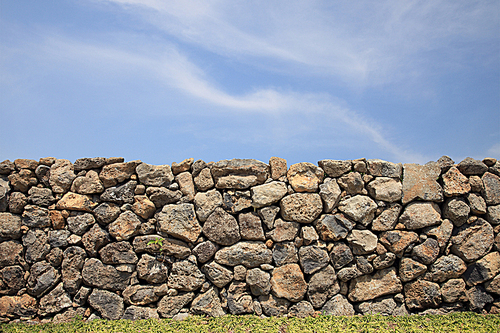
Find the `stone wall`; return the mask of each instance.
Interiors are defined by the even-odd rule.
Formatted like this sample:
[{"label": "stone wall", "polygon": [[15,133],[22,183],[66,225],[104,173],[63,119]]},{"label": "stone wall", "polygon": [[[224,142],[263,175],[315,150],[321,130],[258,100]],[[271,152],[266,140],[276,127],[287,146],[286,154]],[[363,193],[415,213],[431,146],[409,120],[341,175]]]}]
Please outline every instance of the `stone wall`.
[{"label": "stone wall", "polygon": [[490,157],[480,161],[468,158],[457,164],[446,156],[425,165],[391,163],[380,160],[321,160],[318,164],[300,163],[288,167],[285,160],[273,157],[268,164],[259,161],[237,159],[208,163],[191,159],[169,165],[154,166],[138,161],[124,162],[123,158],[82,158],[72,163],[65,159],[43,158],[38,161],[22,159],[0,162],[0,320],[7,321],[22,319],[65,321],[77,315],[87,318],[127,319],[183,317],[192,314],[219,316],[227,313],[240,314],[309,316],[317,312],[336,315],[379,313],[390,315],[417,313],[443,313],[466,310],[496,313],[500,312],[500,163]]}]

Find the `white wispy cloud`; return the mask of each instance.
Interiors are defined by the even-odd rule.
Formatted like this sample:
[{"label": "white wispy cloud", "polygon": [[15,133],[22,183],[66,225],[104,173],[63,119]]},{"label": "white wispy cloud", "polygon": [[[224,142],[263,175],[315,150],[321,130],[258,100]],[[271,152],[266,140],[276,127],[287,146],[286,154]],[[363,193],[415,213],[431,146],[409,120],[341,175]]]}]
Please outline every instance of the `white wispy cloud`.
[{"label": "white wispy cloud", "polygon": [[[327,1],[289,1],[277,2],[261,1],[253,2],[181,0],[177,1],[135,0],[101,0],[102,2],[118,4],[129,11],[131,15],[139,15],[152,26],[181,40],[213,52],[257,64],[260,58],[266,58],[278,69],[293,65],[319,75],[330,75],[351,84],[374,85],[432,72],[441,66],[462,65],[465,58],[477,51],[472,43],[483,42],[496,38],[498,6],[496,1],[483,1],[479,2],[442,0],[430,1],[403,0],[331,2]],[[444,55],[439,59],[435,57],[429,58],[428,53],[438,50]]]}]

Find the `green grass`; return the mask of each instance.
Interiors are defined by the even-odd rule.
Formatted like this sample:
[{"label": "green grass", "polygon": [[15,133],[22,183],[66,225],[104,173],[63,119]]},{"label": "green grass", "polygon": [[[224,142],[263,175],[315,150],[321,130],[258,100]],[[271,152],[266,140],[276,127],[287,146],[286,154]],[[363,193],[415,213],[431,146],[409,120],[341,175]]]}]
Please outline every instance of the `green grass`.
[{"label": "green grass", "polygon": [[500,332],[500,315],[481,315],[473,313],[457,313],[444,316],[435,315],[390,317],[376,316],[363,316],[345,317],[323,316],[304,318],[293,318],[273,317],[265,319],[261,319],[255,316],[226,316],[219,318],[207,318],[199,316],[195,316],[183,321],[175,321],[168,319],[157,320],[127,321],[123,320],[115,321],[98,320],[88,323],[83,321],[75,320],[69,323],[33,325],[21,324],[0,324],[0,331],[5,333],[18,332],[52,332],[57,333],[84,332],[101,333],[152,332],[165,333],[170,332],[181,333],[185,332],[230,333],[243,333],[274,332],[278,333],[335,332],[375,332],[379,333],[392,332]]}]

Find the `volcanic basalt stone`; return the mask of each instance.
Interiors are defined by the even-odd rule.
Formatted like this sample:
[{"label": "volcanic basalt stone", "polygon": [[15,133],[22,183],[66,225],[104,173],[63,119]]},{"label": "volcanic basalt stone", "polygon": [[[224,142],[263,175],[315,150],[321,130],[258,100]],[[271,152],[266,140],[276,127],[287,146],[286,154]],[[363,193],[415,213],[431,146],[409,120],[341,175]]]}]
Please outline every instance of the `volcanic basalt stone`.
[{"label": "volcanic basalt stone", "polygon": [[447,197],[463,195],[471,191],[471,186],[467,177],[462,174],[457,168],[453,166],[442,176],[444,186],[443,187],[444,193]]},{"label": "volcanic basalt stone", "polygon": [[386,246],[388,250],[394,253],[398,256],[401,257],[406,249],[412,244],[416,242],[419,239],[417,233],[413,232],[396,230],[390,231],[385,232],[380,235],[379,242]]},{"label": "volcanic basalt stone", "polygon": [[104,264],[137,264],[138,260],[137,256],[133,250],[132,245],[125,241],[108,244],[99,251],[99,253],[101,260]]},{"label": "volcanic basalt stone", "polygon": [[159,234],[167,234],[188,242],[193,242],[197,240],[202,230],[201,226],[199,225],[193,205],[188,203],[185,203],[177,205],[172,205],[172,204],[164,206],[161,212],[156,215]]},{"label": "volcanic basalt stone", "polygon": [[191,303],[191,311],[195,314],[202,315],[206,315],[212,317],[217,317],[225,315],[225,313],[221,305],[221,303],[216,291],[212,288],[204,293],[200,293]]},{"label": "volcanic basalt stone", "polygon": [[299,256],[300,264],[305,274],[312,274],[316,272],[327,265],[328,265],[329,259],[328,253],[325,248],[322,248],[316,245],[306,246],[300,247],[299,252],[298,250]]},{"label": "volcanic basalt stone", "polygon": [[286,315],[288,311],[288,307],[290,306],[290,301],[284,298],[278,298],[272,294],[267,295],[258,297],[263,313],[267,316],[281,316]]},{"label": "volcanic basalt stone", "polygon": [[374,252],[377,247],[377,236],[368,230],[358,230],[356,229],[351,231],[349,235],[347,236],[347,240],[351,246],[354,254],[359,255],[368,254]]},{"label": "volcanic basalt stone", "polygon": [[281,210],[281,214],[284,220],[302,223],[311,223],[318,217],[322,210],[322,204],[321,197],[316,193],[294,193],[283,198],[280,203]]},{"label": "volcanic basalt stone", "polygon": [[29,277],[27,281],[27,290],[29,294],[36,297],[40,297],[48,291],[58,283],[60,279],[60,275],[58,271],[53,267],[45,261],[40,261],[42,262],[37,262],[31,266],[30,273]]},{"label": "volcanic basalt stone", "polygon": [[374,218],[377,207],[376,203],[372,199],[367,196],[361,195],[356,195],[356,196],[340,202],[338,208],[349,217],[355,221],[360,223],[365,226],[372,222],[373,218]]},{"label": "volcanic basalt stone", "polygon": [[349,173],[344,175],[337,179],[337,183],[349,194],[353,195],[358,194],[362,194],[362,193],[366,194],[366,190],[364,190],[364,185],[365,185],[361,175],[357,172],[351,172]]},{"label": "volcanic basalt stone", "polygon": [[77,235],[81,236],[86,232],[89,227],[95,223],[95,220],[92,214],[88,213],[84,213],[82,214],[78,214],[74,216],[68,217],[66,221],[67,221],[68,229],[73,233]]},{"label": "volcanic basalt stone", "polygon": [[183,307],[191,302],[195,296],[195,294],[191,292],[187,292],[185,293],[180,293],[176,295],[169,295],[165,296],[158,302],[158,306],[157,310],[161,317],[167,318],[171,318],[177,314]]},{"label": "volcanic basalt stone", "polygon": [[464,261],[459,257],[455,255],[451,254],[450,255],[439,257],[431,266],[429,270],[428,277],[431,281],[438,282],[443,282],[447,280],[459,277],[466,271],[467,267]]},{"label": "volcanic basalt stone", "polygon": [[476,222],[470,224],[466,224],[459,228],[457,234],[451,238],[452,248],[451,246],[452,251],[466,261],[469,262],[480,258],[489,252],[494,242],[494,237],[493,227],[486,221],[480,218],[478,218]]},{"label": "volcanic basalt stone", "polygon": [[274,269],[271,280],[271,285],[273,294],[280,298],[285,298],[292,302],[297,302],[302,300],[307,290],[307,286],[302,272],[298,264],[287,264]]},{"label": "volcanic basalt stone", "polygon": [[4,238],[17,239],[21,237],[21,226],[22,222],[20,216],[9,213],[0,213],[0,238]]},{"label": "volcanic basalt stone", "polygon": [[371,229],[374,231],[385,231],[394,230],[398,220],[399,215],[402,209],[402,206],[398,204],[394,204],[383,210],[381,214],[379,215],[373,220]]},{"label": "volcanic basalt stone", "polygon": [[234,217],[218,206],[214,211],[208,218],[203,226],[203,234],[210,240],[218,244],[227,246],[232,245],[239,241],[241,238],[240,233],[240,229],[238,223]]},{"label": "volcanic basalt stone", "polygon": [[307,295],[307,299],[310,301],[314,308],[321,308],[326,302],[326,301],[332,297],[340,291],[340,289],[335,272],[332,266],[328,265],[311,276],[311,277],[308,283]]},{"label": "volcanic basalt stone", "polygon": [[349,160],[341,161],[343,160],[322,160],[318,162],[318,164],[326,173],[329,177],[336,178],[346,173],[352,169],[352,162]]},{"label": "volcanic basalt stone", "polygon": [[252,159],[234,159],[230,160],[222,160],[211,165],[211,172],[216,184],[216,188],[221,189],[246,189],[250,187],[264,183],[269,176],[269,166],[262,162]]},{"label": "volcanic basalt stone", "polygon": [[434,203],[420,202],[414,202],[409,204],[408,204],[399,219],[399,222],[403,223],[407,229],[414,230],[434,225],[441,223],[441,211],[438,205]]},{"label": "volcanic basalt stone", "polygon": [[290,222],[284,221],[280,219],[277,219],[274,224],[274,229],[268,234],[274,242],[293,241],[297,236],[300,229],[300,224],[297,222]]},{"label": "volcanic basalt stone", "polygon": [[285,183],[277,181],[273,181],[262,185],[255,186],[251,188],[252,202],[252,206],[256,208],[260,208],[265,207],[277,202],[283,198],[287,193],[287,187]]},{"label": "volcanic basalt stone", "polygon": [[463,174],[468,176],[469,175],[481,175],[488,170],[488,167],[481,161],[473,159],[474,158],[467,157],[458,164],[457,167],[460,171]]},{"label": "volcanic basalt stone", "polygon": [[284,242],[282,243],[278,243],[274,244],[272,254],[274,262],[277,266],[280,266],[291,263],[298,263],[299,259],[298,260],[297,249],[293,242]]},{"label": "volcanic basalt stone", "polygon": [[264,242],[265,238],[260,217],[255,213],[250,212],[248,213],[242,213],[238,215],[238,221],[240,233],[242,239],[251,240],[260,240]]},{"label": "volcanic basalt stone", "polygon": [[348,264],[354,260],[354,257],[351,250],[348,245],[342,242],[336,242],[333,246],[330,255],[331,263],[333,264],[335,269],[339,269]]},{"label": "volcanic basalt stone", "polygon": [[100,260],[93,258],[86,260],[82,270],[82,277],[85,284],[89,286],[104,289],[115,291],[118,290],[124,290],[129,284],[131,273],[118,271],[113,265],[104,265]]},{"label": "volcanic basalt stone", "polygon": [[403,195],[402,202],[404,205],[417,198],[426,201],[432,201],[439,202],[443,201],[443,192],[441,187],[437,181],[436,181],[441,172],[441,167],[436,163],[432,163],[421,166],[416,164],[404,164],[403,187]]},{"label": "volcanic basalt stone", "polygon": [[100,198],[103,201],[111,202],[116,204],[121,205],[126,203],[133,204],[134,200],[135,189],[137,185],[137,182],[132,180],[124,184],[117,186],[107,188],[101,195]]},{"label": "volcanic basalt stone", "polygon": [[313,223],[320,236],[322,240],[327,241],[337,241],[346,238],[348,233],[352,230],[355,224],[346,218],[341,214],[337,214],[333,215],[323,215]]},{"label": "volcanic basalt stone", "polygon": [[291,165],[287,173],[287,178],[294,191],[299,192],[316,192],[319,184],[323,182],[324,171],[320,168],[311,163],[307,162],[304,162]]},{"label": "volcanic basalt stone", "polygon": [[116,294],[106,290],[94,289],[88,299],[90,306],[96,310],[104,319],[113,320],[117,320],[121,318],[123,314],[124,310],[124,306],[122,298]]},{"label": "volcanic basalt stone", "polygon": [[433,308],[437,307],[441,304],[442,300],[439,284],[428,281],[422,280],[416,280],[418,281],[411,282],[405,285],[404,289],[405,299],[406,306],[411,310],[422,309],[433,307]]},{"label": "volcanic basalt stone", "polygon": [[395,294],[401,292],[403,287],[399,278],[397,277],[395,267],[385,269],[376,271],[373,275],[363,275],[350,281],[348,299],[353,302],[358,302],[370,300],[379,297],[391,294]]},{"label": "volcanic basalt stone", "polygon": [[378,200],[382,200],[388,202],[395,202],[400,200],[402,196],[402,183],[392,178],[384,177],[377,177],[376,179],[370,182],[367,186],[367,188],[372,198]]},{"label": "volcanic basalt stone", "polygon": [[216,252],[215,257],[215,261],[220,264],[232,266],[243,265],[249,268],[257,267],[263,264],[272,264],[272,253],[264,243],[255,241],[241,241],[231,246],[223,248]]},{"label": "volcanic basalt stone", "polygon": [[481,178],[484,185],[482,192],[483,197],[488,205],[495,205],[500,204],[500,176],[487,172]]},{"label": "volcanic basalt stone", "polygon": [[171,288],[183,291],[193,291],[199,289],[205,281],[205,276],[198,268],[196,264],[188,260],[184,260],[174,263],[172,266],[171,272],[168,278],[168,284],[169,288]]},{"label": "volcanic basalt stone", "polygon": [[159,296],[155,294],[154,290],[154,286],[148,285],[132,285],[134,286],[129,286],[123,291],[122,295],[126,304],[137,305],[146,305],[158,301]]},{"label": "volcanic basalt stone", "polygon": [[205,274],[212,283],[217,287],[222,288],[233,280],[233,273],[229,270],[221,265],[220,265],[215,262],[211,262],[211,263],[204,265],[202,269]]},{"label": "volcanic basalt stone", "polygon": [[328,300],[321,310],[322,314],[326,315],[343,316],[352,316],[356,313],[353,307],[349,302],[345,296],[340,294],[335,296]]},{"label": "volcanic basalt stone", "polygon": [[333,210],[337,205],[340,199],[341,191],[338,185],[336,180],[331,178],[326,178],[323,183],[319,185],[319,193],[323,202],[323,208],[325,213],[329,213],[333,211]]}]

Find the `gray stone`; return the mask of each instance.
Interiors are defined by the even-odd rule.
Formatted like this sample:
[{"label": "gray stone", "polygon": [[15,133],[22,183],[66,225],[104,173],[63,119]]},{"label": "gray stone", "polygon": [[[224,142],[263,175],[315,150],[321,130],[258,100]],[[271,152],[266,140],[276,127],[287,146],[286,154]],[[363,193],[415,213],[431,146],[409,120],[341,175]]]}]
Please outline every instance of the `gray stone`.
[{"label": "gray stone", "polygon": [[480,258],[491,250],[494,240],[494,234],[492,226],[487,222],[479,217],[478,220],[471,224],[466,224],[459,228],[457,234],[451,238],[452,248],[451,246],[452,251],[466,261],[470,262]]},{"label": "gray stone", "polygon": [[159,319],[159,316],[157,310],[153,308],[134,306],[134,305],[129,307],[125,310],[123,315],[121,319],[128,320],[133,320],[133,321],[137,320],[158,319]]},{"label": "gray stone", "polygon": [[216,184],[216,188],[221,189],[246,189],[252,186],[263,184],[268,177],[269,179],[269,166],[262,162],[251,159],[233,159],[231,160],[222,160],[211,165],[211,172]]},{"label": "gray stone", "polygon": [[420,199],[426,201],[432,201],[439,202],[443,201],[443,192],[441,187],[437,181],[436,181],[441,172],[440,166],[436,163],[432,163],[421,166],[416,164],[405,164],[404,167],[403,190],[403,195],[402,202],[404,205],[415,199]]},{"label": "gray stone", "polygon": [[387,252],[387,253],[377,256],[373,261],[373,267],[376,269],[384,269],[389,267],[392,266],[395,261],[396,257],[396,255],[395,254],[391,252]]},{"label": "gray stone", "polygon": [[49,182],[53,192],[56,193],[63,193],[67,192],[70,188],[73,181],[76,177],[73,166],[69,160],[61,159],[57,159],[54,164],[51,165]]},{"label": "gray stone", "polygon": [[93,158],[81,158],[76,160],[74,164],[74,169],[78,171],[82,170],[97,169],[101,168],[102,167],[106,164],[106,158],[102,157],[95,157]]},{"label": "gray stone", "polygon": [[135,170],[141,183],[148,186],[169,186],[174,179],[174,176],[169,165],[158,165],[158,166],[142,163],[137,166]]},{"label": "gray stone", "polygon": [[181,191],[175,190],[171,190],[164,187],[149,187],[146,189],[146,193],[149,198],[154,204],[157,209],[161,208],[167,204],[172,204],[177,202],[181,199],[182,195]]},{"label": "gray stone", "polygon": [[488,254],[468,267],[466,272],[464,274],[464,278],[468,286],[472,286],[493,279],[500,271],[500,252],[493,252]]},{"label": "gray stone", "polygon": [[28,205],[24,207],[24,211],[22,215],[22,224],[30,228],[43,228],[51,226],[51,222],[48,209],[32,205]]},{"label": "gray stone", "polygon": [[325,213],[329,213],[333,211],[333,210],[337,205],[340,199],[341,191],[338,185],[336,180],[331,178],[326,178],[323,183],[319,185],[319,193],[323,202],[323,208]]},{"label": "gray stone", "polygon": [[340,289],[335,272],[332,266],[328,265],[311,276],[308,284],[307,297],[310,302],[314,308],[321,308],[326,302],[326,301],[332,297],[340,291]]},{"label": "gray stone", "polygon": [[321,269],[327,265],[328,265],[330,259],[327,252],[325,248],[322,248],[316,245],[311,245],[309,246],[304,246],[299,249],[299,258],[300,264],[305,274],[313,274]]},{"label": "gray stone", "polygon": [[67,222],[68,228],[71,232],[80,236],[81,236],[86,232],[89,227],[95,223],[95,220],[92,214],[88,213],[82,213],[84,214],[79,214],[75,216],[71,216],[67,218]]},{"label": "gray stone", "polygon": [[4,161],[0,163],[0,174],[3,175],[8,175],[14,171],[15,171],[15,164],[9,160],[4,160]]},{"label": "gray stone", "polygon": [[148,285],[132,285],[134,286],[129,286],[122,292],[123,298],[125,303],[138,306],[141,305],[146,305],[158,301],[159,297],[154,290],[154,286]]},{"label": "gray stone", "polygon": [[341,269],[337,272],[337,279],[343,282],[346,282],[355,278],[362,275],[362,274],[359,270],[355,264],[349,267],[345,267]]},{"label": "gray stone", "polygon": [[359,255],[356,259],[356,265],[359,271],[363,274],[368,274],[372,273],[374,269],[372,265],[370,263],[367,258],[360,256]]},{"label": "gray stone", "polygon": [[28,199],[32,204],[40,206],[46,206],[46,207],[52,204],[56,201],[55,197],[53,195],[51,190],[47,188],[43,188],[33,187],[28,191],[29,196]]},{"label": "gray stone", "polygon": [[96,310],[104,319],[113,320],[117,320],[121,318],[123,314],[124,310],[124,306],[122,298],[116,294],[105,290],[94,289],[88,299],[90,306]]},{"label": "gray stone", "polygon": [[102,224],[106,225],[114,221],[119,216],[121,212],[120,208],[116,205],[112,203],[110,203],[104,202],[94,209],[94,214],[98,222]]},{"label": "gray stone", "polygon": [[274,244],[273,249],[272,256],[274,261],[277,266],[281,266],[285,264],[294,263],[298,263],[299,259],[298,260],[297,250],[293,242],[284,242],[282,243],[278,243]]},{"label": "gray stone", "polygon": [[398,221],[399,215],[402,209],[401,205],[397,204],[394,204],[382,211],[382,213],[373,220],[371,229],[374,231],[385,231],[394,230],[395,227]]},{"label": "gray stone", "polygon": [[183,260],[175,263],[172,265],[171,272],[168,278],[168,287],[171,288],[183,291],[193,291],[198,289],[202,286],[205,281],[205,276],[198,268],[196,264],[191,262],[187,260]]},{"label": "gray stone", "polygon": [[48,255],[47,253],[46,259],[52,266],[57,267],[61,265],[63,258],[63,251],[59,248],[53,248],[49,253]]},{"label": "gray stone", "polygon": [[380,235],[379,242],[383,244],[388,250],[394,253],[400,258],[406,250],[408,248],[419,239],[418,235],[414,232],[401,231],[399,230],[395,230],[393,231],[389,231],[385,232]]},{"label": "gray stone", "polygon": [[104,289],[115,291],[118,290],[124,290],[129,284],[131,273],[118,271],[113,265],[104,265],[100,260],[93,258],[86,260],[82,270],[82,277],[85,284],[89,286]]},{"label": "gray stone", "polygon": [[200,243],[193,248],[192,252],[197,258],[198,262],[203,263],[201,264],[208,262],[215,254],[218,249],[217,245],[210,241],[208,241]]},{"label": "gray stone", "polygon": [[0,238],[20,239],[21,235],[21,217],[10,213],[0,213]]},{"label": "gray stone", "polygon": [[329,177],[336,178],[351,170],[352,166],[352,162],[349,160],[344,161],[340,160],[322,160],[318,162],[318,164],[326,173]]},{"label": "gray stone", "polygon": [[192,301],[191,306],[191,312],[195,314],[202,315],[206,315],[212,317],[218,317],[226,314],[222,308],[220,300],[214,288],[210,288],[206,293],[200,294]]},{"label": "gray stone", "polygon": [[222,288],[233,280],[233,274],[231,271],[215,262],[211,262],[211,263],[204,265],[202,269],[205,274],[212,283],[217,287]]},{"label": "gray stone", "polygon": [[110,236],[107,231],[103,230],[98,224],[94,224],[88,232],[84,234],[82,238],[82,242],[85,248],[89,255],[93,257],[97,256],[97,252],[104,246],[111,242]]},{"label": "gray stone", "polygon": [[271,294],[270,295],[260,296],[259,301],[262,308],[263,313],[267,316],[271,316],[275,317],[280,316],[287,314],[290,303],[287,299],[277,297]]},{"label": "gray stone", "polygon": [[[26,283],[24,278],[25,272],[21,266],[16,265],[14,266],[10,266],[0,269],[0,284],[3,287],[0,287],[0,294],[5,294],[14,295],[21,289],[25,287]],[[3,285],[1,282],[3,280]]]},{"label": "gray stone", "polygon": [[24,194],[20,192],[12,192],[9,197],[8,200],[8,208],[11,213],[18,214],[22,214],[26,205],[28,204],[28,200],[25,194]]},{"label": "gray stone", "polygon": [[239,229],[242,239],[251,240],[259,240],[264,241],[265,239],[264,233],[261,222],[260,218],[256,213],[250,212],[248,213],[241,213],[238,217]]},{"label": "gray stone", "polygon": [[486,214],[487,209],[485,200],[479,195],[478,195],[474,193],[470,193],[467,195],[467,199],[469,203],[470,209],[473,214],[477,214],[479,215]]},{"label": "gray stone", "polygon": [[300,236],[303,240],[304,241],[304,245],[309,245],[318,240],[320,238],[319,237],[314,227],[310,226],[305,226],[303,227],[302,227],[300,232]]},{"label": "gray stone", "polygon": [[180,293],[174,296],[165,296],[158,302],[158,306],[157,310],[161,317],[167,318],[171,318],[177,314],[181,309],[192,301],[195,295],[191,291],[186,293]]},{"label": "gray stone", "polygon": [[313,306],[309,302],[305,301],[299,301],[301,302],[297,303],[290,307],[288,314],[291,316],[301,318],[305,318],[313,315],[315,311],[314,310]]},{"label": "gray stone", "polygon": [[320,215],[322,216],[313,223],[320,236],[322,240],[327,241],[337,241],[346,238],[348,233],[352,230],[355,224],[346,218],[341,214],[337,214],[333,215]]},{"label": "gray stone", "polygon": [[488,205],[496,205],[500,204],[500,176],[487,172],[482,176],[482,179],[484,186],[482,193]]},{"label": "gray stone", "polygon": [[321,310],[322,314],[326,315],[343,316],[352,316],[356,313],[353,307],[349,302],[345,296],[339,294],[333,297],[323,306]]},{"label": "gray stone", "polygon": [[252,202],[252,206],[256,208],[261,208],[267,206],[277,202],[283,198],[287,193],[287,187],[285,183],[277,181],[273,181],[262,185],[255,186],[251,188]]},{"label": "gray stone", "polygon": [[233,281],[229,287],[227,293],[227,305],[230,313],[234,315],[239,315],[253,312],[253,302],[252,297],[249,293],[248,289],[248,285],[244,282],[238,281]]},{"label": "gray stone", "polygon": [[29,277],[27,281],[27,290],[29,294],[36,297],[40,297],[53,287],[58,283],[60,279],[60,275],[57,270],[45,261],[40,261],[42,262],[37,262],[31,266],[30,273]]},{"label": "gray stone", "polygon": [[340,202],[338,207],[340,211],[344,213],[355,221],[360,223],[366,226],[367,225],[372,222],[377,208],[377,206],[375,202],[367,196],[360,195],[356,195],[356,196]]},{"label": "gray stone", "polygon": [[395,202],[400,200],[402,196],[402,183],[392,178],[384,177],[378,177],[368,184],[367,188],[372,198],[378,200],[382,200],[388,202]]},{"label": "gray stone", "polygon": [[473,159],[474,158],[467,157],[458,164],[457,167],[463,175],[481,175],[488,170],[488,167],[481,161]]},{"label": "gray stone", "polygon": [[388,298],[384,298],[377,300],[360,303],[357,307],[358,311],[365,315],[373,315],[377,314],[386,316],[393,315],[394,310],[396,309],[397,305],[393,298],[389,297]]},{"label": "gray stone", "polygon": [[408,204],[399,219],[399,222],[404,224],[406,228],[410,230],[414,230],[434,225],[441,224],[441,211],[438,205],[434,203],[422,202],[414,202],[409,204]]},{"label": "gray stone", "polygon": [[396,164],[391,162],[384,161],[379,159],[370,159],[366,161],[368,169],[369,174],[373,176],[382,177],[400,178],[402,173],[402,167],[401,163]]},{"label": "gray stone", "polygon": [[226,212],[221,208],[217,207],[214,211],[208,218],[205,222],[202,230],[204,235],[210,240],[218,244],[227,246],[234,244],[241,239],[240,233],[240,229],[238,223],[234,217]]},{"label": "gray stone", "polygon": [[48,236],[49,242],[51,247],[66,247],[68,244],[67,238],[71,235],[70,231],[62,229],[63,230],[50,230],[48,234]]},{"label": "gray stone", "polygon": [[90,294],[92,290],[93,289],[83,286],[82,286],[75,295],[73,299],[73,301],[76,305],[81,306],[83,306],[87,301],[88,297]]},{"label": "gray stone", "polygon": [[486,292],[481,286],[475,286],[468,290],[467,291],[467,298],[468,296],[470,310],[475,311],[480,311],[484,308],[486,304],[491,303],[494,301],[493,297]]},{"label": "gray stone", "polygon": [[198,192],[194,198],[194,202],[196,209],[196,211],[198,218],[201,222],[205,222],[212,212],[218,207],[222,206],[222,196],[219,191],[215,190],[216,189],[206,192]]},{"label": "gray stone", "polygon": [[101,260],[104,264],[137,264],[138,260],[137,256],[133,250],[132,245],[127,242],[123,241],[121,242],[115,242],[107,245],[102,248],[99,253]]},{"label": "gray stone", "polygon": [[141,258],[138,262],[136,268],[138,274],[138,278],[142,279],[148,282],[148,283],[157,284],[166,282],[168,277],[168,268],[166,264],[147,254],[143,254]]},{"label": "gray stone", "polygon": [[161,212],[157,214],[158,231],[162,234],[167,234],[188,242],[195,242],[200,234],[202,229],[198,222],[193,204],[184,203],[177,205],[165,205]]},{"label": "gray stone", "polygon": [[252,294],[256,296],[260,296],[269,294],[271,288],[270,279],[270,273],[265,272],[258,268],[248,269],[246,276],[246,282],[250,289]]},{"label": "gray stone", "polygon": [[40,165],[35,169],[35,173],[40,184],[41,184],[46,187],[50,187],[50,167],[45,165]]},{"label": "gray stone", "polygon": [[349,173],[344,175],[337,179],[337,183],[349,194],[353,195],[362,193],[366,194],[366,189],[364,192],[364,182],[361,176],[358,172],[351,172]]},{"label": "gray stone", "polygon": [[263,242],[251,241],[242,241],[228,247],[223,248],[215,253],[215,259],[216,262],[222,265],[236,266],[237,265],[243,265],[249,268],[257,267],[263,264],[271,264],[272,260],[272,253]]},{"label": "gray stone", "polygon": [[466,285],[463,279],[450,279],[443,284],[440,289],[443,301],[447,303],[462,302],[467,300],[466,291]]},{"label": "gray stone", "polygon": [[347,235],[347,240],[351,246],[354,254],[358,255],[367,254],[374,252],[377,247],[377,236],[372,233],[371,231],[367,230],[352,230],[348,236]]},{"label": "gray stone", "polygon": [[275,206],[269,206],[258,210],[258,213],[262,220],[264,224],[269,230],[274,228],[274,223],[276,216],[280,209],[279,207]]},{"label": "gray stone", "polygon": [[334,244],[330,254],[331,263],[333,264],[335,269],[340,269],[354,260],[354,257],[351,250],[348,245],[342,242],[336,242]]},{"label": "gray stone", "polygon": [[69,293],[73,295],[78,291],[80,287],[82,282],[82,278],[81,271],[83,267],[85,260],[87,256],[84,250],[76,246],[71,246],[66,249],[63,254],[62,269],[61,269],[64,287]]},{"label": "gray stone", "polygon": [[59,283],[51,292],[40,299],[39,310],[39,314],[45,315],[59,312],[66,308],[72,307],[72,302],[68,294],[64,289],[62,283]]},{"label": "gray stone", "polygon": [[194,183],[198,191],[206,191],[214,187],[215,183],[214,182],[209,168],[203,168],[195,177],[193,172],[194,179]]},{"label": "gray stone", "polygon": [[454,198],[456,199],[447,200],[444,206],[443,213],[444,217],[451,220],[455,226],[459,227],[463,225],[467,220],[470,212],[470,208],[465,201],[461,198]]},{"label": "gray stone", "polygon": [[23,237],[23,244],[25,248],[25,258],[27,263],[31,264],[37,261],[44,260],[46,255],[50,252],[50,246],[48,242],[48,238],[46,234],[42,230],[36,229],[34,230],[29,230]]},{"label": "gray stone", "polygon": [[449,220],[445,219],[440,225],[424,229],[424,234],[428,236],[432,236],[436,237],[439,246],[441,250],[445,249],[452,234],[453,229],[453,225]]},{"label": "gray stone", "polygon": [[230,190],[223,193],[223,202],[222,207],[227,211],[233,214],[238,213],[245,209],[251,208],[252,206],[251,191],[232,191]]},{"label": "gray stone", "polygon": [[295,240],[295,239],[298,234],[301,225],[297,222],[290,222],[284,221],[280,219],[277,219],[274,224],[274,229],[268,234],[274,242],[278,242],[291,241]]},{"label": "gray stone", "polygon": [[11,266],[19,264],[24,264],[23,253],[23,245],[18,242],[19,241],[5,241],[0,243],[0,253],[3,253],[0,257],[0,267]]},{"label": "gray stone", "polygon": [[126,183],[119,186],[115,186],[107,188],[101,195],[100,198],[103,201],[111,202],[120,205],[122,205],[126,203],[133,204],[134,200],[135,189],[137,185],[136,181],[131,180]]},{"label": "gray stone", "polygon": [[283,198],[280,203],[282,217],[286,220],[302,223],[311,223],[318,217],[322,210],[322,202],[319,194],[313,193],[294,193]]},{"label": "gray stone", "polygon": [[495,205],[497,206],[488,206],[487,211],[487,215],[486,215],[488,222],[489,222],[494,225],[496,225],[500,224],[500,205]]},{"label": "gray stone", "polygon": [[460,258],[452,254],[440,257],[431,266],[428,275],[428,279],[435,282],[443,282],[447,280],[459,277],[466,271],[467,267],[464,261]]},{"label": "gray stone", "polygon": [[108,226],[109,234],[113,237],[118,241],[128,240],[139,233],[140,227],[142,223],[137,215],[130,211],[126,211],[121,213],[117,219]]}]

